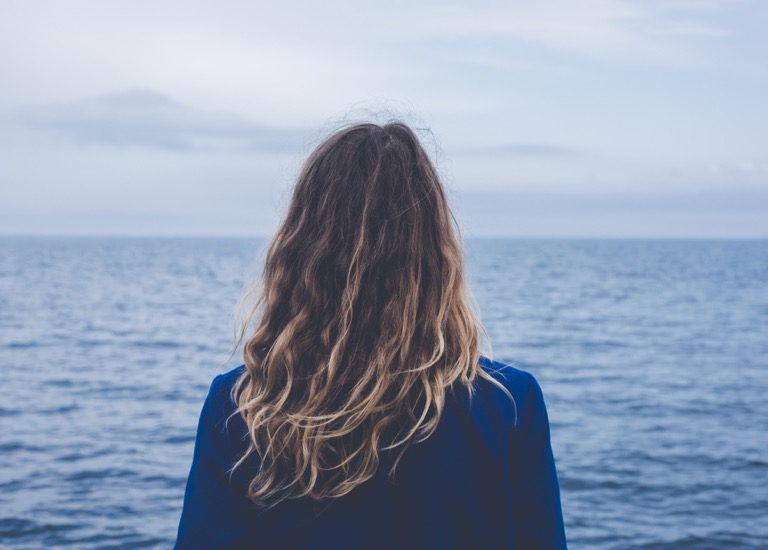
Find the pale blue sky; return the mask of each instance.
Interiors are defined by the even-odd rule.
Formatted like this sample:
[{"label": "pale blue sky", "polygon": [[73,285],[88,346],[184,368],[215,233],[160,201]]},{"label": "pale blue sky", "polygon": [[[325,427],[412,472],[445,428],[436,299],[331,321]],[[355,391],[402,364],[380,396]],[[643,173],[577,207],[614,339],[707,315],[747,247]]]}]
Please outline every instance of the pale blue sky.
[{"label": "pale blue sky", "polygon": [[152,1],[68,2],[28,0],[0,6],[0,234],[63,234],[266,235],[273,232],[298,165],[321,136],[345,121],[398,116],[420,129],[444,177],[463,228],[470,235],[644,237],[768,237],[768,34],[768,3],[759,1],[540,0],[536,2],[238,2]]}]

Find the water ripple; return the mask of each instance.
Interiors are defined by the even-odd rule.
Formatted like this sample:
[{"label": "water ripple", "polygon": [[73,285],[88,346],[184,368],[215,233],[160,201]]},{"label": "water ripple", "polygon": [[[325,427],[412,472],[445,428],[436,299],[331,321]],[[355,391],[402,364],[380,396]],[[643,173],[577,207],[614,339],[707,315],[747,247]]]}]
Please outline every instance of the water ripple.
[{"label": "water ripple", "polygon": [[[646,549],[768,548],[768,468],[763,441],[768,412],[764,404],[768,389],[768,241],[477,240],[468,242],[469,277],[498,359],[532,371],[543,387],[550,415],[553,445],[560,475],[567,534],[572,547],[601,550]],[[0,238],[0,366],[3,370],[3,395],[0,407],[0,548],[169,548],[173,543],[200,410],[212,377],[228,368],[233,310],[242,287],[256,271],[254,264],[261,242],[233,239],[92,239]]]}]

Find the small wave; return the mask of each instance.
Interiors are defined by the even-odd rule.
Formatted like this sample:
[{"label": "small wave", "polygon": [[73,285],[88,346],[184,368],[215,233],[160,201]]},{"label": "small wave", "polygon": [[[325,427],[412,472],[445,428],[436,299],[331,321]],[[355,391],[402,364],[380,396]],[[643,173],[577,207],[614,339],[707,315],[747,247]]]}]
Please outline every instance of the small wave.
[{"label": "small wave", "polygon": [[25,451],[36,452],[44,450],[44,448],[39,446],[29,445],[22,442],[16,441],[11,441],[9,442],[0,443],[0,454],[13,452],[20,451]]},{"label": "small wave", "polygon": [[180,343],[173,341],[136,341],[128,344],[133,347],[139,348],[158,349],[176,349],[182,347]]},{"label": "small wave", "polygon": [[596,489],[612,489],[617,490],[627,488],[627,483],[614,480],[605,480],[583,479],[563,477],[560,480],[561,489],[567,491],[592,491]]},{"label": "small wave", "polygon": [[83,460],[90,460],[96,457],[107,455],[114,451],[107,449],[102,449],[100,450],[89,450],[82,452],[74,452],[61,455],[54,459],[58,462],[64,462],[68,463],[73,462],[77,462]]},{"label": "small wave", "polygon": [[84,470],[73,473],[63,479],[66,481],[81,481],[98,480],[122,478],[133,477],[138,476],[137,472],[133,470],[112,468],[104,468],[106,469]]},{"label": "small wave", "polygon": [[169,547],[172,545],[172,541],[165,540],[160,538],[144,536],[133,533],[120,534],[112,533],[102,533],[84,537],[78,538],[77,543],[83,545],[88,545],[89,548],[109,548],[118,549],[127,548],[131,549],[146,548]]},{"label": "small wave", "polygon": [[1,407],[0,408],[0,418],[6,417],[10,417],[20,415],[21,411],[13,409],[9,409]]},{"label": "small wave", "polygon": [[637,547],[646,550],[677,550],[681,549],[710,550],[718,550],[732,548],[761,548],[761,546],[745,546],[745,538],[743,534],[714,534],[711,536],[702,536],[690,535],[667,541],[656,541],[643,544]]},{"label": "small wave", "polygon": [[581,347],[585,350],[592,351],[598,351],[614,349],[623,349],[629,347],[627,343],[615,340],[599,340],[595,341],[585,341],[581,343]]},{"label": "small wave", "polygon": [[38,414],[63,414],[75,411],[81,407],[76,403],[45,409],[29,410],[32,412]]},{"label": "small wave", "polygon": [[192,435],[186,435],[170,436],[164,439],[163,438],[163,443],[175,445],[180,444],[188,444],[195,441],[195,437],[193,433]]},{"label": "small wave", "polygon": [[69,379],[52,379],[50,380],[46,380],[42,381],[42,385],[47,386],[61,388],[68,387],[72,387],[76,384],[73,380]]},{"label": "small wave", "polygon": [[0,518],[0,536],[12,539],[46,534],[57,533],[75,530],[81,527],[80,525],[68,523],[47,523],[39,522],[23,518]]},{"label": "small wave", "polygon": [[37,341],[15,341],[9,343],[5,345],[6,348],[11,349],[30,349],[42,346]]},{"label": "small wave", "polygon": [[19,491],[24,489],[28,486],[27,480],[23,479],[16,479],[4,482],[0,482],[0,493],[6,495],[12,495],[15,491]]}]

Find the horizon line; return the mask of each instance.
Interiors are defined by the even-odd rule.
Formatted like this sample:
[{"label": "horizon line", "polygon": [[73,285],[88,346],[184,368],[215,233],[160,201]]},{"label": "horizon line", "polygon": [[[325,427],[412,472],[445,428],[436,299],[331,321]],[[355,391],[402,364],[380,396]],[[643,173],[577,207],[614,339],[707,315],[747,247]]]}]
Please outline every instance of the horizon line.
[{"label": "horizon line", "polygon": [[[753,241],[768,240],[768,235],[760,236],[710,236],[694,235],[690,236],[606,235],[520,235],[482,234],[462,233],[462,239],[477,239],[498,240],[502,239],[515,240],[647,240],[670,241]],[[0,239],[16,238],[85,239],[229,239],[248,239],[269,240],[274,235],[222,234],[173,234],[151,233],[143,234],[115,233],[93,234],[76,233],[66,234],[36,233],[0,233]]]}]

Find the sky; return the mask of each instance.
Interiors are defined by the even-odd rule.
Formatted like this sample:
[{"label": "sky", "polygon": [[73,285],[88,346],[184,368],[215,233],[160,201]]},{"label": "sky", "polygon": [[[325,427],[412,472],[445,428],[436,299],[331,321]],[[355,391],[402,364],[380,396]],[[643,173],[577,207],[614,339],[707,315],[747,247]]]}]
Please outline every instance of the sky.
[{"label": "sky", "polygon": [[279,222],[301,163],[325,135],[347,122],[402,119],[416,129],[443,177],[463,233],[469,236],[574,237],[768,238],[768,2],[757,0],[594,0],[365,2],[361,1],[82,1],[0,0],[0,235],[271,235]]}]

